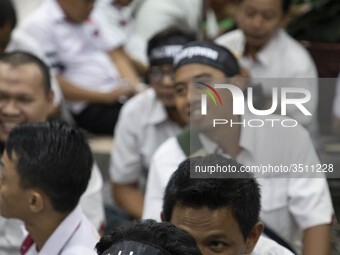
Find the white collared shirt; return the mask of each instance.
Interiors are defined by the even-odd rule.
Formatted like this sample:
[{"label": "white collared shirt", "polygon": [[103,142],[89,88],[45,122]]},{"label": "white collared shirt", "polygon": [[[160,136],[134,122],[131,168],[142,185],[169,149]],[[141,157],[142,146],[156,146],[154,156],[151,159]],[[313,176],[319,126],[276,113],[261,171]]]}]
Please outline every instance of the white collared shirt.
[{"label": "white collared shirt", "polygon": [[111,180],[116,183],[125,184],[138,182],[141,178],[145,178],[147,174],[146,170],[149,168],[151,157],[159,146],[167,139],[172,136],[177,135],[181,129],[177,124],[169,119],[167,113],[163,104],[157,97],[154,89],[150,88],[128,101],[123,107],[120,113],[119,119],[115,131],[115,138],[114,145],[112,149],[110,167]]},{"label": "white collared shirt", "polygon": [[[282,86],[287,87],[300,87],[309,90],[311,94],[311,100],[306,104],[306,108],[315,116],[318,100],[318,92],[317,73],[315,65],[310,55],[305,48],[290,36],[282,29],[279,29],[272,37],[267,44],[260,49],[256,56],[256,60],[250,57],[244,55],[246,42],[245,37],[242,31],[239,29],[227,33],[219,37],[214,42],[225,47],[232,51],[239,60],[240,64],[250,72],[251,78],[286,78],[284,82]],[[297,107],[287,108],[288,115],[299,121],[302,125],[307,126],[313,122],[313,119],[302,114]],[[265,94],[271,95],[273,86],[270,81],[263,80],[262,84]],[[295,78],[290,80],[288,78]]]},{"label": "white collared shirt", "polygon": [[[120,84],[120,77],[115,65],[109,56],[108,52],[120,46],[123,42],[107,36],[100,24],[96,19],[90,18],[86,21],[80,24],[76,24],[68,21],[63,11],[56,0],[46,0],[34,13],[25,20],[20,28],[35,37],[48,59],[52,67],[56,70],[67,80],[77,86],[86,89],[105,93],[113,90]],[[86,102],[73,102],[70,106],[73,113],[80,113],[86,106]]]},{"label": "white collared shirt", "polygon": [[[301,251],[302,231],[317,225],[331,223],[333,212],[333,208],[327,183],[325,178],[261,178],[256,178],[261,186],[261,210],[260,217],[262,221],[294,247],[296,251]],[[319,161],[308,133],[303,127],[299,126],[295,128],[273,128],[266,126],[259,128],[251,128],[247,126],[241,128],[240,146],[242,150],[237,157],[237,161],[246,166],[270,164],[274,166],[295,164],[316,165]],[[162,200],[166,186],[172,174],[186,157],[179,145],[176,137],[170,137],[155,153],[151,163],[146,190],[143,213],[143,218],[149,218],[160,220],[160,213],[162,209]],[[218,145],[205,137],[200,136],[200,140],[207,153],[215,153]],[[283,119],[280,115],[274,117]],[[257,119],[262,118],[257,115]]]},{"label": "white collared shirt", "polygon": [[87,219],[79,207],[77,207],[68,215],[47,240],[39,252],[36,249],[36,245],[34,244],[32,245],[25,255],[72,255],[76,254],[89,255],[96,255],[95,248],[94,250],[96,244],[99,240],[99,235],[91,223]]}]

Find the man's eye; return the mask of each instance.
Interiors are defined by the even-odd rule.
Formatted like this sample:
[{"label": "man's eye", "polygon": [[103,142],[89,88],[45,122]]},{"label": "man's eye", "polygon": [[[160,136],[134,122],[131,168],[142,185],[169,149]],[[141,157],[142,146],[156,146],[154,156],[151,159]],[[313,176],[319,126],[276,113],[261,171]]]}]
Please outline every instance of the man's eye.
[{"label": "man's eye", "polygon": [[220,252],[224,250],[228,245],[227,243],[219,241],[213,241],[209,243],[210,249],[214,251],[215,252]]},{"label": "man's eye", "polygon": [[186,88],[183,86],[176,86],[174,90],[176,94],[181,95],[187,94],[186,93]]}]

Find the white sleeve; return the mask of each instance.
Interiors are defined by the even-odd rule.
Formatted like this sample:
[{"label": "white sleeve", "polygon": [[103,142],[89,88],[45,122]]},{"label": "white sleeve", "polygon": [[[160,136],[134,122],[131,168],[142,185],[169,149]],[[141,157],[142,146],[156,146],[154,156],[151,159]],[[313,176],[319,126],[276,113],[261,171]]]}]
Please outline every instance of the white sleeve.
[{"label": "white sleeve", "polygon": [[[311,227],[322,224],[331,224],[333,212],[333,206],[327,182],[324,174],[320,174],[318,179],[315,174],[309,174],[310,178],[290,178],[288,182],[288,205],[289,209],[300,229],[304,230]],[[296,157],[293,163],[308,165],[310,172],[312,166],[315,166],[320,163],[311,140],[308,133],[306,131],[305,134],[300,134],[301,141],[297,144],[298,148],[295,155]]]},{"label": "white sleeve", "polygon": [[115,129],[114,139],[114,143],[111,154],[110,163],[110,173],[111,181],[117,183],[124,184],[128,184],[138,182],[141,175],[142,169],[142,159],[139,150],[138,140],[137,133],[141,127],[134,124],[131,121],[135,119],[135,116],[131,116],[130,112],[128,108],[130,106],[129,102],[125,105],[124,105],[120,113],[119,119]]},{"label": "white sleeve", "polygon": [[153,219],[157,221],[161,221],[160,215],[162,211],[163,202],[164,188],[162,185],[161,177],[160,176],[162,167],[157,163],[157,157],[154,157],[151,162],[145,193],[143,210],[142,219]]}]

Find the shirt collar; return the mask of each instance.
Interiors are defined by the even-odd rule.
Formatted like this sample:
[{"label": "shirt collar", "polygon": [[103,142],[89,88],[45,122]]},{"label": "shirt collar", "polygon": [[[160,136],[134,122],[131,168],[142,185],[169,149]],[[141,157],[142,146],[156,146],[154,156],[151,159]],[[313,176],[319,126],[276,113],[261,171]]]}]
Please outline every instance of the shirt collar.
[{"label": "shirt collar", "polygon": [[65,21],[67,18],[64,12],[58,3],[57,0],[49,0],[47,4],[48,6],[49,15],[51,19],[52,19],[56,22]]},{"label": "shirt collar", "polygon": [[151,99],[150,99],[152,103],[151,104],[150,110],[148,115],[149,117],[149,122],[152,124],[156,124],[154,125],[160,124],[167,121],[168,119],[168,115],[164,105],[163,104],[157,97],[155,92],[154,89],[151,89],[152,91]]},{"label": "shirt collar", "polygon": [[[266,45],[260,49],[256,56],[258,62],[262,65],[272,65],[273,61],[278,61],[275,57],[280,50],[281,50],[278,46],[279,41],[279,37],[282,33],[282,29],[278,29],[280,30],[276,31]],[[245,41],[245,37],[242,31],[242,37],[241,42],[243,46],[242,55],[244,54],[246,42]]]},{"label": "shirt collar", "polygon": [[52,234],[48,239],[44,245],[39,253],[44,254],[57,254],[66,246],[68,242],[73,236],[78,229],[81,223],[82,214],[83,214],[80,208],[80,206],[77,206],[62,222]]}]

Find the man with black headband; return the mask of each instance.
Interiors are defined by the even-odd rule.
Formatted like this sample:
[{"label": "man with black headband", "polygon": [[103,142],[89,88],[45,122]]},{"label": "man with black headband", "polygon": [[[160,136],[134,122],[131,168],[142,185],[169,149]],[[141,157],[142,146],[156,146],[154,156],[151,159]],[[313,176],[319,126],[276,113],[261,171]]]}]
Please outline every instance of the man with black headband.
[{"label": "man with black headband", "polygon": [[148,47],[148,55],[150,67],[147,73],[147,80],[151,87],[126,103],[121,112],[115,132],[115,142],[112,150],[111,157],[110,172],[113,185],[113,194],[116,202],[129,214],[137,218],[141,218],[143,203],[143,194],[138,188],[138,184],[142,179],[146,177],[151,157],[160,144],[170,137],[179,133],[184,124],[175,106],[172,80],[173,64],[172,66],[174,56],[182,47],[186,43],[194,39],[190,36],[186,35],[179,31],[170,29],[160,33],[150,40]]},{"label": "man with black headband", "polygon": [[[239,29],[227,33],[217,38],[216,43],[228,48],[239,57],[241,66],[249,71],[251,78],[286,78],[283,87],[303,87],[311,93],[311,100],[306,104],[310,112],[315,115],[317,107],[318,98],[317,73],[315,65],[308,51],[289,35],[282,27],[288,16],[291,0],[241,0],[236,13],[236,18]],[[304,115],[295,107],[287,107],[287,114],[312,131],[314,128],[313,122],[314,118]],[[270,96],[272,92],[272,81],[267,81],[263,79],[262,85],[265,94]],[[310,78],[308,79],[296,79],[298,78]]]},{"label": "man with black headband", "polygon": [[[222,82],[217,83],[232,84],[241,90],[242,82],[238,82],[233,78],[226,81],[226,78],[237,75],[239,68],[236,60],[228,50],[215,44],[206,42],[194,42],[186,45],[182,51],[175,57],[175,83],[174,83],[176,103],[178,109],[187,123],[191,122],[192,130],[187,130],[178,136],[168,139],[156,152],[152,160],[149,175],[146,192],[143,217],[159,219],[165,187],[171,175],[181,161],[186,157],[199,154],[203,155],[216,152],[232,158],[249,167],[264,165],[279,166],[288,166],[296,164],[303,164],[311,167],[316,166],[320,163],[307,131],[300,125],[288,128],[278,125],[274,128],[269,124],[259,127],[253,127],[245,122],[255,116],[246,112],[242,115],[232,113],[234,109],[232,95],[228,89],[216,89],[221,98],[221,106],[210,104],[212,100],[207,99],[208,106],[206,115],[201,114],[202,107],[201,94],[195,93],[199,90],[196,83],[189,85],[193,78],[225,78]],[[327,254],[330,246],[330,236],[329,225],[332,221],[333,211],[332,204],[327,183],[323,174],[311,176],[312,178],[298,178],[302,175],[287,174],[283,171],[279,178],[270,178],[277,176],[259,172],[256,176],[261,186],[262,209],[260,216],[262,221],[286,243],[301,254],[302,239],[304,244],[303,249],[304,254]],[[261,121],[265,119],[283,121],[291,120],[279,115],[267,116],[256,115],[256,119]],[[228,120],[228,124],[212,126],[212,118]]]},{"label": "man with black headband", "polygon": [[101,238],[96,247],[98,255],[176,255],[202,255],[196,243],[195,239],[183,230],[177,228],[173,225],[169,223],[158,223],[152,220],[146,220],[144,221],[136,221],[127,223],[124,225],[113,230],[112,233]]}]

